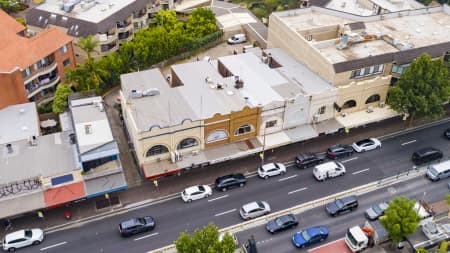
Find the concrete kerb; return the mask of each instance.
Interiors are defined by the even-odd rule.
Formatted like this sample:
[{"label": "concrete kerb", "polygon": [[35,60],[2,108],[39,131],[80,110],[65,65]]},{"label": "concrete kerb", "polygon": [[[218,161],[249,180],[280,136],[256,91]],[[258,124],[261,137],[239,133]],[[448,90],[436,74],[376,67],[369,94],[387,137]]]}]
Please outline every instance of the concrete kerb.
[{"label": "concrete kerb", "polygon": [[446,122],[450,122],[450,117],[447,117],[442,119],[428,123],[423,124],[418,126],[413,127],[408,129],[402,130],[392,133],[387,134],[379,137],[380,140],[384,140],[388,139],[401,135],[413,132],[426,128],[438,125]]},{"label": "concrete kerb", "polygon": [[[249,229],[266,223],[271,220],[279,216],[291,213],[294,214],[298,214],[319,206],[322,206],[332,201],[337,198],[350,195],[362,195],[373,191],[379,189],[423,175],[426,170],[426,166],[424,167],[412,170],[381,180],[369,183],[365,185],[361,186],[325,197],[305,203],[267,215],[248,221],[221,229],[220,232],[225,233],[227,232],[234,233]],[[147,252],[149,253],[177,253],[175,245],[169,245],[158,249]]]}]

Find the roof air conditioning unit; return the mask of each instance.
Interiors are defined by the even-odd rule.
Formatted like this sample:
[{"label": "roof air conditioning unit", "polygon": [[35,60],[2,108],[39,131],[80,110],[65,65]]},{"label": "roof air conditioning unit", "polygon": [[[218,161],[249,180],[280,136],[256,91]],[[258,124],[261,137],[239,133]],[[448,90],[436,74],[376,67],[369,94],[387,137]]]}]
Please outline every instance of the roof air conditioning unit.
[{"label": "roof air conditioning unit", "polygon": [[379,105],[380,108],[384,108],[385,106],[385,102],[380,102]]},{"label": "roof air conditioning unit", "polygon": [[314,116],[313,114],[313,122],[318,122],[319,121],[319,117],[320,115],[319,114],[315,114]]},{"label": "roof air conditioning unit", "polygon": [[366,111],[368,113],[372,113],[374,110],[375,109],[371,106],[369,106]]},{"label": "roof air conditioning unit", "polygon": [[142,95],[145,96],[152,96],[159,95],[160,93],[160,91],[156,88],[150,88],[152,89],[148,89],[144,91],[143,91]]},{"label": "roof air conditioning unit", "polygon": [[37,138],[34,134],[33,136],[31,136],[29,140],[30,146],[37,146]]},{"label": "roof air conditioning unit", "polygon": [[342,113],[341,114],[342,117],[346,117],[347,115],[348,114],[344,112]]},{"label": "roof air conditioning unit", "polygon": [[131,90],[131,94],[130,94],[133,99],[139,98],[143,96],[143,92],[139,90]]}]

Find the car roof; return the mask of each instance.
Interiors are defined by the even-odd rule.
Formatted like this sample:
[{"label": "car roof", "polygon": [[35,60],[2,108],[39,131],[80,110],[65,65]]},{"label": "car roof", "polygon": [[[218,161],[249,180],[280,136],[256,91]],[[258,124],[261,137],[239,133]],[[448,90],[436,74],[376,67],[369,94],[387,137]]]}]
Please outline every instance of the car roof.
[{"label": "car roof", "polygon": [[265,164],[261,167],[265,170],[270,169],[272,168],[275,168],[276,167],[275,163],[267,163],[269,164]]},{"label": "car roof", "polygon": [[25,236],[25,230],[21,230],[17,231],[10,233],[5,236],[5,240],[8,242],[12,240],[18,239],[20,238],[24,238]]},{"label": "car roof", "polygon": [[[185,189],[185,192],[188,194],[190,194],[199,190],[200,185],[194,185],[196,186],[192,186]],[[204,186],[205,188],[207,187],[205,186]]]},{"label": "car roof", "polygon": [[316,165],[315,168],[319,171],[326,171],[334,168],[339,167],[337,163],[338,162],[332,161],[324,163],[323,163],[319,165]]},{"label": "car roof", "polygon": [[262,201],[253,201],[255,202],[248,203],[242,206],[242,207],[246,212],[250,210],[255,210],[253,209],[259,208],[258,202],[260,202],[264,207],[264,203],[263,205]]},{"label": "car roof", "polygon": [[297,155],[297,158],[302,159],[308,158],[316,156],[315,154],[308,152],[306,153],[304,153]]},{"label": "car roof", "polygon": [[352,195],[350,196],[346,196],[339,199],[343,202],[349,202],[356,201],[356,196]]},{"label": "car roof", "polygon": [[124,221],[121,223],[122,228],[126,228],[134,226],[137,224],[141,224],[140,223],[138,220],[138,218],[131,218],[131,219]]},{"label": "car roof", "polygon": [[287,214],[280,216],[275,219],[279,219],[283,221],[292,220],[296,220],[295,216],[292,214]]},{"label": "car roof", "polygon": [[433,147],[425,147],[427,148],[422,148],[415,151],[415,153],[420,154],[418,155],[423,155],[427,153],[434,152],[438,152],[442,153],[441,151]]}]

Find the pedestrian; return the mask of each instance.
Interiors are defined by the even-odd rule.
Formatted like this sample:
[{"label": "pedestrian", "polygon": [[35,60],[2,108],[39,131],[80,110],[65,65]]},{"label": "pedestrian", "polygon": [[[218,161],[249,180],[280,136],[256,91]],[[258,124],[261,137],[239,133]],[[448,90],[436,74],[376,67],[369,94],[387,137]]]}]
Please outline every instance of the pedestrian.
[{"label": "pedestrian", "polygon": [[345,127],[345,132],[348,136],[349,134],[350,129],[347,127]]},{"label": "pedestrian", "polygon": [[154,178],[153,183],[156,189],[157,187],[158,189],[158,182],[156,178],[155,180]]},{"label": "pedestrian", "polygon": [[5,222],[5,231],[12,230],[13,229],[12,224],[10,220],[11,219],[7,219]]},{"label": "pedestrian", "polygon": [[236,50],[233,50],[233,54],[236,55],[237,55],[237,54]]},{"label": "pedestrian", "polygon": [[196,60],[199,61],[200,61],[199,57],[197,56]]}]

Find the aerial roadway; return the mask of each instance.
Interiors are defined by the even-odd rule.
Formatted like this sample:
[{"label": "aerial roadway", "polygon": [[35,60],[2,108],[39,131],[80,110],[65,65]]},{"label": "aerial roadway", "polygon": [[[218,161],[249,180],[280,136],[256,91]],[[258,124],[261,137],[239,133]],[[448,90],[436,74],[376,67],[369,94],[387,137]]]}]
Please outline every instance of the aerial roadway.
[{"label": "aerial roadway", "polygon": [[[283,175],[272,177],[266,180],[255,176],[251,176],[244,187],[232,189],[224,192],[219,192],[213,189],[210,197],[186,203],[179,196],[161,203],[157,203],[124,212],[117,215],[49,234],[40,245],[21,249],[21,252],[59,252],[69,253],[90,252],[147,252],[173,243],[177,238],[180,232],[185,231],[191,232],[195,229],[212,222],[221,228],[241,223],[243,220],[238,213],[241,206],[252,201],[263,200],[270,204],[271,213],[362,185],[412,169],[411,154],[419,148],[432,146],[443,151],[445,158],[450,156],[450,141],[445,139],[442,134],[449,124],[441,124],[435,126],[382,140],[382,148],[360,153],[355,153],[351,156],[338,159],[346,168],[346,174],[320,183],[313,177],[311,168],[301,170],[295,167],[293,161],[286,164],[287,172]],[[331,234],[329,240],[343,236],[344,223],[353,224],[361,220],[364,207],[384,197],[392,197],[388,191],[384,190],[384,195],[370,194],[361,200],[361,206],[357,212],[337,218],[327,217],[322,207],[317,210],[308,212],[299,216],[299,228],[321,221],[326,225],[330,225]],[[291,233],[287,231],[278,235],[270,236],[261,227],[238,235],[244,237],[254,233],[258,241],[263,240],[261,249],[265,252],[283,252],[292,251],[292,244],[289,240]],[[120,237],[118,224],[122,221],[134,217],[140,217],[150,215],[156,220],[156,226],[154,230],[126,238]],[[427,183],[424,187],[411,187],[410,192],[434,187],[442,183],[432,184],[418,180],[418,183]],[[427,198],[434,195],[427,190]],[[279,244],[280,249],[273,248]]]}]

